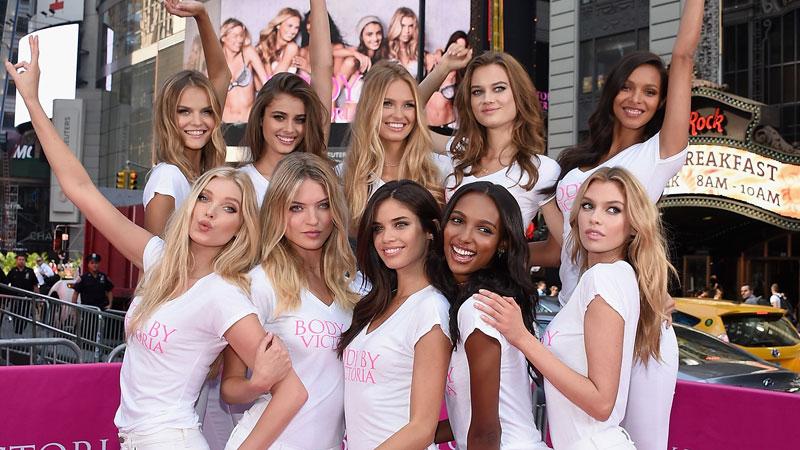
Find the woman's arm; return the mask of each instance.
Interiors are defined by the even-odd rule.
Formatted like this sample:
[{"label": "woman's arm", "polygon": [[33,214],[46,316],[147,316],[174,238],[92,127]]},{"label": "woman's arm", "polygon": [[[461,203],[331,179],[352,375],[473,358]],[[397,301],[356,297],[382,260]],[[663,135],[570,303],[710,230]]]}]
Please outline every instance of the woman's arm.
[{"label": "woman's arm", "polygon": [[669,72],[669,84],[666,99],[666,112],[659,138],[660,158],[665,159],[680,153],[688,144],[688,127],[687,123],[691,110],[691,88],[693,73],[695,51],[699,42],[702,25],[704,9],[704,0],[686,0],[677,35],[673,49]]},{"label": "woman's arm", "polygon": [[396,432],[377,448],[382,450],[397,449],[423,449],[433,443],[438,422],[450,358],[451,346],[450,342],[440,327],[435,327],[419,339],[414,348],[414,359],[411,384],[410,407],[410,419],[409,423]]},{"label": "woman's arm", "polygon": [[467,446],[470,450],[475,449],[499,449],[500,445],[502,432],[499,417],[499,405],[501,346],[498,340],[476,329],[469,336],[464,343],[464,348],[468,360],[470,380],[481,380],[477,382],[470,382],[471,404],[471,419],[467,437]]},{"label": "woman's arm", "polygon": [[421,104],[426,104],[430,98],[440,87],[451,71],[463,69],[468,64],[472,57],[472,49],[468,49],[459,44],[451,44],[443,55],[441,60],[435,67],[423,80],[419,86],[419,94]]},{"label": "woman's arm", "polygon": [[484,290],[475,296],[479,300],[474,306],[484,313],[481,318],[493,326],[505,336],[511,344],[520,349],[526,357],[542,374],[557,389],[572,402],[598,421],[606,421],[613,410],[618,392],[622,360],[622,349],[624,337],[624,319],[598,294],[588,305],[584,318],[584,341],[588,366],[588,376],[583,376],[562,362],[531,334],[523,325],[520,308],[515,301]]},{"label": "woman's arm", "polygon": [[[224,361],[221,394],[227,403],[249,403],[270,390],[274,385],[285,377],[291,368],[291,363],[287,351],[279,339],[271,334],[266,334],[262,326],[255,315],[249,315],[237,322],[226,331],[225,338],[230,346],[223,352]],[[247,366],[253,369],[252,376],[247,380],[246,373]]]},{"label": "woman's arm", "polygon": [[300,379],[292,369],[287,376],[276,384],[272,390],[272,398],[251,432],[239,448],[239,450],[262,450],[272,445],[307,400],[308,394]]},{"label": "woman's arm", "polygon": [[[39,55],[39,44],[38,37],[32,35],[29,39],[31,50],[31,61],[12,65],[9,61],[5,61],[5,68],[14,81],[17,90],[23,99],[31,117],[31,121],[52,169],[65,194],[87,218],[109,241],[126,258],[142,269],[142,260],[145,247],[153,235],[129,220],[123,215],[99,192],[81,163],[64,142],[42,108],[38,98],[40,71],[38,63]],[[20,73],[17,70],[23,68],[27,71]]]},{"label": "woman's arm", "polygon": [[162,235],[169,218],[175,209],[175,199],[171,196],[156,193],[145,207],[144,228],[154,235]]},{"label": "woman's arm", "polygon": [[333,52],[330,34],[330,28],[326,0],[311,0],[311,8],[309,20],[313,31],[310,35],[309,49],[311,70],[312,86],[325,108],[326,119],[323,123],[324,129],[324,136],[326,143],[329,135],[332,99]]},{"label": "woman's arm", "polygon": [[542,206],[540,208],[546,224],[550,238],[555,240],[560,248],[563,244],[564,218],[564,214],[559,210],[554,197]]},{"label": "woman's arm", "polygon": [[262,61],[254,47],[249,45],[242,48],[242,50],[246,64],[250,65],[257,76],[253,78],[256,83],[256,91],[260,90],[261,86],[268,80],[269,76]]},{"label": "woman's arm", "polygon": [[274,70],[273,73],[287,72],[291,64],[294,57],[297,56],[299,48],[295,42],[290,42],[286,44],[279,61]]},{"label": "woman's arm", "polygon": [[528,263],[530,267],[536,266],[543,267],[558,267],[560,263],[561,244],[555,239],[554,235],[550,234],[546,240],[542,241],[528,242],[528,248],[529,256]]},{"label": "woman's arm", "polygon": [[224,105],[227,97],[228,87],[232,77],[222,47],[203,3],[198,1],[186,0],[165,0],[164,3],[169,13],[182,17],[193,17],[196,21],[206,61],[208,76],[220,105]]}]

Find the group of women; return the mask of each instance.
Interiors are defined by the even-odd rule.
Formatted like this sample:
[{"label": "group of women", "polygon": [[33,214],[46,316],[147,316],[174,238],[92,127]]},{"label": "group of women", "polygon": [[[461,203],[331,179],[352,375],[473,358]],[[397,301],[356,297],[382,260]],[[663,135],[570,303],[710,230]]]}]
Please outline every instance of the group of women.
[{"label": "group of women", "polygon": [[[345,162],[336,167],[327,159],[328,105],[333,57],[325,0],[310,0],[312,86],[293,73],[276,74],[258,91],[246,128],[252,159],[240,168],[224,167],[220,125],[231,74],[201,2],[167,0],[169,12],[196,18],[208,62],[209,78],[187,70],[167,79],[156,104],[156,164],[145,189],[145,229],[126,220],[101,194],[55,130],[38,101],[38,39],[31,38],[32,61],[5,65],[31,114],[33,125],[63,190],[94,225],[144,273],[126,318],[128,345],[121,371],[121,404],[115,419],[123,449],[208,448],[193,406],[205,381],[222,366],[221,397],[228,403],[251,405],[229,437],[228,448],[339,449],[345,436],[350,449],[425,448],[455,439],[459,448],[547,449],[533,420],[532,378],[544,381],[551,442],[556,449],[664,449],[677,367],[677,343],[667,321],[669,264],[655,200],[685,158],[693,57],[702,24],[703,0],[686,0],[668,76],[661,59],[648,53],[627,54],[611,72],[591,121],[589,140],[561,154],[558,163],[544,156],[543,125],[535,88],[522,67],[508,54],[489,52],[474,58],[462,44],[449,47],[440,65],[419,87],[403,65],[386,61],[375,64],[367,75]],[[561,263],[563,307],[541,337],[534,332],[535,289],[528,272],[530,263]],[[460,126],[453,138],[431,135],[421,107],[451,71],[464,68],[464,76],[454,100]],[[551,232],[550,242],[526,244],[523,227],[541,210]],[[450,419],[438,421],[443,398]]]}]

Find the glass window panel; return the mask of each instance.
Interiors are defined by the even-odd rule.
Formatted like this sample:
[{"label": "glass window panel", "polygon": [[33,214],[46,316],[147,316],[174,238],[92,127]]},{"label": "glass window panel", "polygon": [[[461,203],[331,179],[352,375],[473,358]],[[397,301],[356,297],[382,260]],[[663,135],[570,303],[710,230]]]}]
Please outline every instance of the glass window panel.
[{"label": "glass window panel", "polygon": [[637,37],[635,31],[633,31],[597,39],[595,49],[596,66],[597,80],[596,85],[597,89],[601,89],[604,84],[606,75],[611,69],[625,54],[636,50],[637,46]]},{"label": "glass window panel", "polygon": [[781,103],[782,96],[781,93],[781,72],[780,67],[774,67],[766,69],[768,75],[765,81],[767,85],[767,104],[774,104]]},{"label": "glass window panel", "polygon": [[781,20],[771,20],[771,27],[767,34],[767,65],[779,64],[781,60],[781,40],[782,36],[780,32],[781,26]]},{"label": "glass window panel", "polygon": [[795,41],[794,37],[796,32],[795,23],[795,10],[784,15],[782,22],[783,22],[782,28],[783,36],[783,62],[795,61]]},{"label": "glass window panel", "polygon": [[723,35],[723,71],[727,72],[736,68],[736,58],[737,52],[735,27],[729,26],[724,28]]},{"label": "glass window panel", "polygon": [[792,102],[796,101],[795,82],[795,64],[788,64],[783,67],[783,91],[782,102],[785,103]]},{"label": "glass window panel", "polygon": [[747,70],[749,66],[750,44],[749,41],[749,24],[741,24],[735,27],[735,31],[736,39],[735,37],[736,47],[735,51],[736,57],[736,69],[741,70]]},{"label": "glass window panel", "polygon": [[579,52],[579,71],[581,83],[581,93],[591,93],[594,82],[593,59],[593,41],[589,40],[580,43]]}]

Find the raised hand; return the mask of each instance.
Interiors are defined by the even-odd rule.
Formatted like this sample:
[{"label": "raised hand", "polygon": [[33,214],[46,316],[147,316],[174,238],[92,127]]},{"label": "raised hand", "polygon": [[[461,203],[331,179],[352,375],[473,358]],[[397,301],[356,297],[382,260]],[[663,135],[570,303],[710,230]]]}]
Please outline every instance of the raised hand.
[{"label": "raised hand", "polygon": [[188,0],[178,1],[180,0],[163,0],[164,5],[169,13],[181,17],[197,17],[205,12],[205,7],[203,3],[198,1]]},{"label": "raised hand", "polygon": [[257,351],[250,383],[263,388],[264,393],[287,375],[291,366],[291,362],[287,351],[284,345],[278,337],[268,332],[259,345]]},{"label": "raised hand", "polygon": [[515,347],[518,347],[531,335],[523,323],[521,309],[514,299],[509,297],[504,297],[484,289],[482,289],[473,297],[478,301],[473,305],[484,314],[481,317],[485,322],[494,327]]},{"label": "raised hand", "polygon": [[447,69],[448,71],[459,70],[467,66],[472,57],[473,51],[470,47],[468,50],[464,45],[453,43],[447,49],[444,53],[439,64],[443,64]]},{"label": "raised hand", "polygon": [[[40,77],[39,58],[39,41],[38,36],[29,36],[29,40],[31,52],[31,62],[20,61],[12,65],[10,61],[5,61],[5,69],[11,76],[15,84],[16,88],[25,101],[29,100],[38,99],[38,91]],[[21,73],[19,69],[25,69]]]}]

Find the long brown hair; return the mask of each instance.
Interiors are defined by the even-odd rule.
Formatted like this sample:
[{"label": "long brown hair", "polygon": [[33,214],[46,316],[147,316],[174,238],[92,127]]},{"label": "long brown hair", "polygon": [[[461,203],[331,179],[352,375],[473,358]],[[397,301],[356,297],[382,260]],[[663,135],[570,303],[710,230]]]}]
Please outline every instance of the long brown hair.
[{"label": "long brown hair", "polygon": [[[222,109],[211,84],[207,77],[199,72],[192,70],[183,70],[169,77],[160,88],[156,97],[155,107],[154,134],[154,144],[152,158],[153,165],[164,162],[177,166],[189,182],[193,182],[197,177],[207,170],[223,165],[225,161],[226,148],[220,126],[221,122]],[[188,87],[196,87],[202,89],[207,95],[214,115],[215,125],[211,131],[211,138],[201,150],[200,168],[199,173],[192,165],[186,153],[194,150],[187,150],[184,145],[182,137],[182,132],[178,127],[175,120],[178,104],[183,93]]]},{"label": "long brown hair", "polygon": [[264,119],[265,110],[278,95],[285,94],[297,98],[304,104],[306,119],[303,134],[294,151],[314,154],[323,158],[327,158],[327,148],[324,137],[325,121],[329,120],[324,105],[308,83],[299,76],[286,72],[276,74],[268,80],[258,93],[251,108],[245,133],[245,143],[249,146],[253,162],[258,161],[266,150],[266,142],[263,134],[262,123]]},{"label": "long brown hair", "polygon": [[460,121],[458,130],[455,135],[450,151],[454,159],[454,167],[455,187],[460,186],[464,177],[473,175],[487,149],[487,136],[486,127],[479,123],[472,109],[471,102],[471,81],[476,69],[490,65],[497,65],[503,68],[507,75],[517,111],[513,126],[511,144],[517,151],[513,159],[520,167],[522,174],[527,175],[527,182],[521,186],[528,191],[535,185],[538,179],[538,170],[534,160],[538,161],[538,155],[545,154],[544,125],[537,91],[525,70],[513,57],[505,53],[489,51],[473,58],[467,66],[463,81],[459,85],[455,100],[455,105]]},{"label": "long brown hair", "polygon": [[[640,297],[640,313],[636,336],[634,354],[639,361],[646,364],[650,357],[660,360],[660,352],[659,348],[662,324],[667,319],[668,285],[670,275],[677,277],[677,272],[669,261],[667,246],[662,225],[657,207],[651,202],[645,189],[630,172],[620,167],[600,167],[581,186],[575,201],[580,202],[590,185],[596,181],[617,183],[626,198],[625,214],[634,234],[627,246],[626,260],[630,263],[636,274]],[[581,208],[572,208],[569,219],[571,230],[568,242],[572,242],[571,255],[573,262],[585,270],[588,262],[587,251],[582,245],[579,238],[578,215]]]}]

